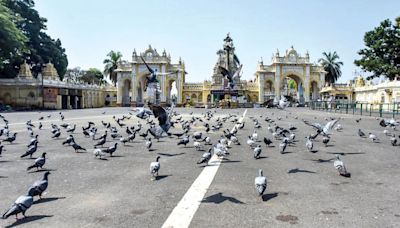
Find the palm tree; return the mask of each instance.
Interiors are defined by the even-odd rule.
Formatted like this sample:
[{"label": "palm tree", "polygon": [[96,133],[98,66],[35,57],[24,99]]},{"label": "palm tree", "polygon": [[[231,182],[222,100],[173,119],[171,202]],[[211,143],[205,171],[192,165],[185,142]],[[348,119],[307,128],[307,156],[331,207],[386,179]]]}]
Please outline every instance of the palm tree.
[{"label": "palm tree", "polygon": [[320,58],[319,61],[327,73],[325,76],[325,82],[327,82],[331,84],[335,82],[340,78],[342,73],[340,69],[344,62],[338,61],[339,57],[335,50],[333,53],[329,52],[330,53],[323,52],[323,58]]},{"label": "palm tree", "polygon": [[103,62],[103,64],[105,64],[104,70],[104,74],[107,75],[109,75],[110,80],[114,83],[114,86],[116,86],[117,79],[117,75],[115,71],[117,68],[117,63],[121,61],[122,55],[119,51],[115,52],[116,51],[110,51],[107,55],[108,59],[107,57]]}]

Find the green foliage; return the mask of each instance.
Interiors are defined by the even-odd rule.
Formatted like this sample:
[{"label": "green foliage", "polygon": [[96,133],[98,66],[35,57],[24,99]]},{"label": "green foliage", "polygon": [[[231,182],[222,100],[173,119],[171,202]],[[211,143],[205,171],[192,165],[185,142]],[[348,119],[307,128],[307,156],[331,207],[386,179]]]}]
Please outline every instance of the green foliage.
[{"label": "green foliage", "polygon": [[117,75],[115,71],[117,68],[119,62],[121,61],[122,55],[119,51],[114,52],[116,51],[111,50],[107,55],[108,59],[107,57],[103,62],[103,64],[105,64],[104,70],[104,74],[109,76],[110,79],[114,84],[115,87],[117,80]]},{"label": "green foliage", "polygon": [[22,31],[17,28],[16,21],[21,19],[15,15],[13,15],[10,11],[4,4],[4,2],[0,1],[0,38],[1,36],[0,43],[0,72],[4,72],[7,66],[14,58],[21,58],[22,54],[27,52],[26,48],[25,43],[28,39],[22,32]]},{"label": "green foliage", "polygon": [[335,50],[333,53],[329,52],[330,53],[323,52],[323,58],[320,58],[319,61],[323,67],[326,72],[327,72],[325,76],[325,82],[327,82],[330,84],[334,83],[340,78],[342,73],[341,71],[341,67],[343,64],[343,62],[339,61],[339,57]]},{"label": "green foliage", "polygon": [[290,79],[288,83],[289,90],[290,89],[297,89],[296,86],[296,81],[292,79]]},{"label": "green foliage", "polygon": [[[39,16],[39,13],[34,8],[34,0],[1,0],[11,15],[19,15],[10,18],[19,32],[25,36],[25,40],[23,38],[24,50],[30,50],[28,51],[15,52],[18,54],[10,57],[0,70],[0,75],[3,77],[14,77],[17,75],[20,64],[25,60],[32,65],[32,73],[35,75],[40,72],[43,64],[51,61],[54,65],[61,79],[66,72],[68,62],[67,57],[59,39],[55,40],[45,33],[47,20]],[[0,28],[1,33],[8,30],[2,26]],[[7,42],[3,47],[10,46],[11,42]],[[2,52],[0,54],[1,58],[6,54]],[[10,39],[14,36],[4,36]]]},{"label": "green foliage", "polygon": [[103,74],[99,69],[95,68],[90,68],[81,76],[80,80],[89,84],[99,84],[97,85],[103,84],[105,83]]},{"label": "green foliage", "polygon": [[374,74],[370,76],[366,79],[371,79],[376,77],[385,76],[391,80],[395,79],[396,76],[400,76],[400,16],[396,20],[396,24],[394,24],[388,19],[380,23],[380,25],[373,30],[368,32],[364,36],[364,42],[366,47],[358,52],[361,57],[362,58],[353,62],[364,70]]}]

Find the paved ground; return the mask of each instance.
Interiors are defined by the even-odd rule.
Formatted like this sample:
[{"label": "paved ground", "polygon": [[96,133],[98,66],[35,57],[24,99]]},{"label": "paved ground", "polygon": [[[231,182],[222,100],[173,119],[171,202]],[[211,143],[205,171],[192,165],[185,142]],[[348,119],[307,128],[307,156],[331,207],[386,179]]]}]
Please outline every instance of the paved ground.
[{"label": "paved ground", "polygon": [[[231,148],[231,154],[220,166],[215,177],[191,222],[190,227],[400,227],[400,146],[392,147],[375,118],[363,117],[359,124],[354,121],[359,116],[332,114],[301,108],[292,108],[284,111],[268,109],[249,109],[245,118],[246,126],[238,135],[243,145]],[[18,158],[25,151],[29,137],[25,130],[24,122],[29,119],[36,120],[41,116],[52,114],[50,119],[45,118],[43,130],[40,131],[38,155],[46,151],[48,156],[46,168],[51,170],[50,183],[43,200],[39,200],[27,212],[27,218],[16,222],[14,218],[0,221],[0,227],[14,226],[27,227],[161,227],[172,211],[203,169],[195,164],[202,154],[193,148],[176,147],[177,139],[168,138],[154,144],[154,151],[148,152],[141,137],[137,137],[133,142],[119,148],[114,157],[103,160],[93,159],[93,141],[83,137],[81,127],[86,125],[89,120],[95,122],[102,134],[104,130],[100,120],[114,123],[112,116],[128,115],[129,108],[108,108],[64,111],[65,122],[77,124],[76,141],[83,146],[89,148],[87,153],[75,153],[71,147],[62,146],[61,142],[67,135],[63,129],[61,140],[50,139],[50,123],[61,124],[57,112],[24,112],[3,114],[10,120],[12,131],[20,132],[15,144],[4,143],[6,150],[0,158],[0,212],[5,211],[17,197],[25,193],[31,184],[42,176],[43,172],[26,173],[26,169],[34,160]],[[290,123],[298,128],[296,132],[297,144],[288,148],[288,153],[281,155],[278,151],[278,141],[273,141],[276,147],[266,148],[263,143],[262,159],[254,160],[251,151],[246,144],[246,138],[253,130],[253,122],[247,117],[257,117],[263,125],[258,131],[260,139],[271,136],[267,131],[267,124],[263,119],[267,116],[276,120],[279,126],[288,127]],[[306,150],[304,137],[314,131],[299,120],[303,118],[315,122],[325,123],[325,117],[340,117],[344,131],[334,133],[329,147],[323,147],[320,137],[315,143],[318,153],[311,153]],[[335,153],[343,153],[342,157],[352,175],[351,179],[336,175],[331,159]],[[268,180],[268,187],[263,199],[258,198],[254,189],[254,179],[261,167]],[[148,167],[157,155],[161,155],[161,179],[151,182]],[[381,139],[381,143],[373,143],[366,139],[359,138],[356,133],[358,128],[374,133]],[[201,116],[202,109],[176,109],[187,119],[193,110],[195,116]],[[224,116],[228,113],[241,114],[244,109],[231,110],[217,110],[216,116]],[[137,117],[124,122],[130,126],[137,124]],[[222,133],[211,133],[214,142]],[[233,123],[225,123],[224,129],[233,127]],[[194,130],[204,130],[200,123]],[[181,131],[179,126],[171,131]]]}]

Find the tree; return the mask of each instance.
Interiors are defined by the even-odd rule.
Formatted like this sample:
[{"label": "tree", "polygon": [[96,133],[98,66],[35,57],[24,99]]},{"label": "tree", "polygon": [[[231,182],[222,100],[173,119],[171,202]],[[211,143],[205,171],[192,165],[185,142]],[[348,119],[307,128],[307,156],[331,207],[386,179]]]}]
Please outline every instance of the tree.
[{"label": "tree", "polygon": [[333,53],[329,52],[330,53],[323,52],[323,58],[320,58],[319,61],[323,67],[326,72],[327,72],[325,76],[325,82],[329,83],[330,84],[334,83],[340,78],[342,73],[341,71],[341,67],[344,63],[340,61],[338,61],[339,57],[335,50]]},{"label": "tree", "polygon": [[107,55],[108,59],[107,57],[103,62],[103,64],[105,64],[104,70],[104,74],[109,76],[110,80],[114,83],[114,86],[116,86],[117,79],[117,75],[115,71],[117,68],[118,63],[121,61],[122,55],[119,51],[115,52],[116,51],[110,51]]},{"label": "tree", "polygon": [[103,74],[99,69],[95,68],[90,68],[81,76],[80,80],[89,84],[95,84],[100,85],[105,83]]},{"label": "tree", "polygon": [[48,21],[44,18],[39,16],[39,13],[34,8],[34,0],[2,0],[13,16],[18,14],[18,18],[13,18],[13,21],[18,29],[28,38],[24,43],[29,52],[25,52],[19,56],[13,56],[3,69],[0,69],[0,75],[7,77],[15,77],[18,72],[19,65],[25,60],[33,66],[32,73],[35,75],[40,72],[43,64],[51,61],[54,65],[61,79],[64,75],[66,71],[68,63],[67,57],[59,39],[55,40],[44,32],[47,29],[45,23]]},{"label": "tree", "polygon": [[396,24],[394,24],[388,19],[381,22],[379,26],[368,32],[364,35],[364,42],[366,47],[358,52],[361,57],[362,58],[353,62],[362,69],[371,73],[374,74],[366,78],[369,80],[376,77],[385,76],[391,80],[395,79],[398,76],[400,76],[400,16],[396,20]]},{"label": "tree", "polygon": [[26,48],[25,43],[28,39],[22,32],[22,31],[18,29],[16,24],[13,22],[20,20],[20,17],[13,15],[11,11],[5,6],[3,0],[0,3],[0,38],[1,36],[0,43],[0,72],[4,72],[6,68],[9,64],[15,58],[20,58],[24,53],[28,52]]}]

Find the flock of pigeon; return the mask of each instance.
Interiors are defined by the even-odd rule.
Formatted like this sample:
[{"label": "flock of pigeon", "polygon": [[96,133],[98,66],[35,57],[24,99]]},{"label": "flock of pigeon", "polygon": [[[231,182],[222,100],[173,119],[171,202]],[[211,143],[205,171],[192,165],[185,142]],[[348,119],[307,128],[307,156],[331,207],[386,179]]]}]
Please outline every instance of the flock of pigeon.
[{"label": "flock of pigeon", "polygon": [[[247,110],[241,115],[215,115],[217,110],[209,110],[196,116],[191,112],[189,118],[184,118],[172,108],[165,109],[151,104],[149,108],[138,108],[119,118],[113,116],[114,123],[101,121],[101,125],[90,121],[81,130],[74,124],[65,122],[63,113],[59,111],[60,125],[50,123],[51,139],[66,138],[61,144],[72,148],[74,152],[85,151],[89,149],[79,145],[76,135],[79,134],[93,141],[93,157],[101,160],[106,156],[112,157],[120,144],[125,145],[140,137],[147,149],[151,152],[153,144],[163,138],[170,140],[176,140],[176,144],[181,147],[185,147],[192,142],[195,149],[205,151],[196,163],[207,166],[213,156],[222,160],[230,154],[230,148],[243,146],[241,136],[238,132],[245,128],[245,117]],[[264,146],[271,151],[274,143],[278,143],[277,151],[284,155],[288,145],[295,145],[297,141],[296,136],[297,127],[290,125],[286,128],[278,125],[276,120],[289,119],[288,115],[275,117],[276,121],[269,117],[258,117],[250,116],[253,126],[249,125],[254,129],[252,134],[247,136],[246,144],[253,153],[254,159],[259,159]],[[41,197],[48,187],[48,177],[50,172],[46,171],[41,179],[33,183],[25,195],[20,196],[3,215],[3,220],[14,215],[18,220],[18,214],[25,216],[25,212],[33,205],[33,197],[37,196]],[[302,120],[307,125],[311,127],[314,131],[306,137],[305,146],[309,152],[316,153],[314,142],[317,137],[322,137],[322,143],[326,146],[330,143],[333,136],[332,131],[341,132],[343,128],[340,123],[340,119],[326,118],[327,124],[312,123]],[[43,125],[39,122],[37,128],[30,120],[25,123],[27,131],[31,138],[27,145],[27,151],[20,155],[21,160],[27,157],[32,158],[37,150],[39,142],[39,132],[48,129],[42,129]],[[388,120],[376,118],[384,129],[383,134],[390,139],[392,146],[400,146],[400,137],[395,135],[396,128],[400,123],[393,119]],[[17,141],[17,134],[10,131],[9,122],[4,116],[0,115],[1,120],[5,123],[0,129],[0,136],[3,140],[0,144],[0,156],[7,146]],[[267,179],[263,174],[263,170],[259,169],[254,181],[257,194],[262,197],[267,188]],[[339,175],[349,178],[351,176],[342,160],[337,154],[333,164]],[[159,155],[150,163],[149,172],[152,180],[156,180],[161,167]],[[44,151],[27,169],[28,171],[32,169],[42,170],[46,163],[46,154]],[[371,133],[366,134],[359,128],[357,133],[359,137],[367,137],[373,142],[379,142],[379,138]],[[264,131],[260,119],[267,123],[266,135],[262,141],[257,133]],[[137,124],[130,126],[125,122],[133,117],[138,119]],[[287,112],[293,119],[299,119],[293,113]],[[109,135],[114,142],[107,146]],[[218,135],[217,139],[212,140],[211,135]],[[40,117],[38,121],[42,120],[46,117]],[[230,130],[227,125],[234,126]],[[157,118],[158,124],[153,117]]]}]

